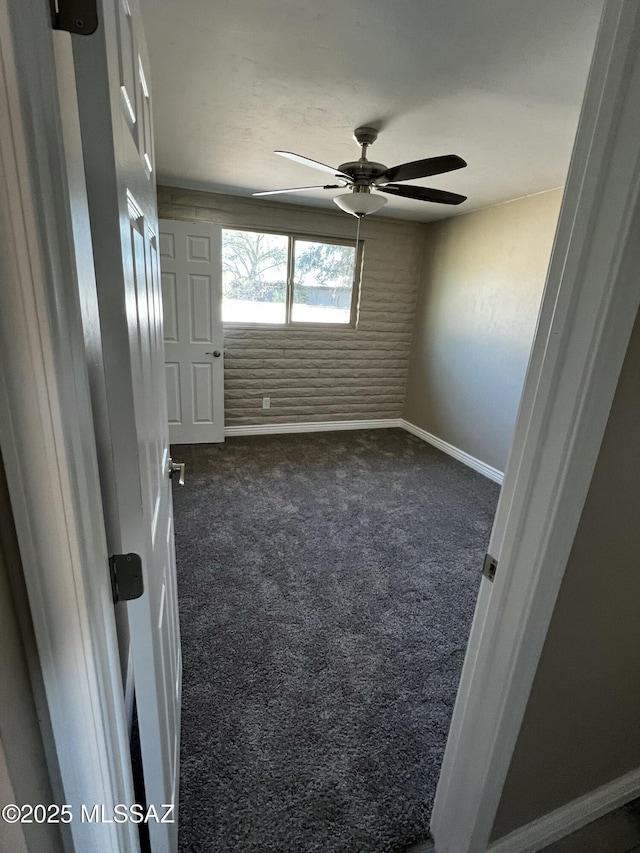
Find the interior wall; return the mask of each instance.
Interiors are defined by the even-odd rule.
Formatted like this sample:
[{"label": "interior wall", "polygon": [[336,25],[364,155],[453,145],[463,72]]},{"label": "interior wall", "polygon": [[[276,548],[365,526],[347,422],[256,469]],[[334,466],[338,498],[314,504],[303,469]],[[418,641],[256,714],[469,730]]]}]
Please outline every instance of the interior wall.
[{"label": "interior wall", "polygon": [[496,839],[640,766],[640,738],[638,734],[638,710],[640,706],[640,523],[640,319],[636,320],[593,476],[531,692],[491,836]]},{"label": "interior wall", "polygon": [[[423,225],[373,216],[362,220],[360,237],[364,240],[364,262],[357,329],[224,327],[225,425],[261,424],[399,418],[402,413],[423,244]],[[345,214],[247,198],[158,187],[159,217],[168,219],[213,221],[225,227],[290,231],[321,237],[356,238],[357,219]],[[271,397],[271,409],[262,410],[262,396]]]},{"label": "interior wall", "polygon": [[563,192],[557,189],[427,225],[424,263],[417,304],[404,411],[404,417],[410,422],[476,458],[500,470],[505,469],[538,314]]}]

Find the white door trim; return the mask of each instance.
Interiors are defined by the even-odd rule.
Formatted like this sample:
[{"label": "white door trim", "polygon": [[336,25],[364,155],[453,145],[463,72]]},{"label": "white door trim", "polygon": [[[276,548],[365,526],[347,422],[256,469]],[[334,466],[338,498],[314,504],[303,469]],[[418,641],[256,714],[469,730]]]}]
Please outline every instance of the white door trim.
[{"label": "white door trim", "polygon": [[637,137],[637,104],[640,99],[640,7],[637,0],[608,0],[600,29],[575,146],[514,439],[489,550],[499,561],[495,583],[482,582],[435,802],[431,826],[438,853],[479,853],[485,851],[540,655],[595,464],[640,298],[637,276],[640,265],[640,148]]},{"label": "white door trim", "polygon": [[[64,841],[67,851],[101,850],[122,853],[140,850],[134,824],[100,824],[81,821],[81,804],[103,804],[108,812],[115,803],[133,803],[127,732],[112,601],[81,320],[67,181],[57,94],[49,4],[33,0],[0,0],[0,261],[4,280],[0,293],[0,437],[58,762],[50,771],[58,803],[69,803],[74,814]],[[56,32],[56,49],[70,57],[70,36]]]}]

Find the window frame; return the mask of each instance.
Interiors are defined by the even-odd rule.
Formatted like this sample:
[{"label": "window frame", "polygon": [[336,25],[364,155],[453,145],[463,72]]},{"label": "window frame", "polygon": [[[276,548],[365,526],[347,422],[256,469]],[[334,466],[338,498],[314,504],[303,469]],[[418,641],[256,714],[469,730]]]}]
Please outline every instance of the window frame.
[{"label": "window frame", "polygon": [[[223,326],[232,329],[272,329],[279,330],[302,329],[328,329],[356,330],[358,323],[359,307],[364,251],[364,240],[322,236],[304,232],[234,225],[221,227],[221,231],[237,231],[286,237],[288,241],[287,256],[287,269],[285,303],[285,323],[261,323],[230,321],[223,321]],[[354,266],[349,321],[344,323],[338,323],[295,321],[291,319],[294,293],[295,263],[295,246],[296,240],[351,247],[355,249]]]}]

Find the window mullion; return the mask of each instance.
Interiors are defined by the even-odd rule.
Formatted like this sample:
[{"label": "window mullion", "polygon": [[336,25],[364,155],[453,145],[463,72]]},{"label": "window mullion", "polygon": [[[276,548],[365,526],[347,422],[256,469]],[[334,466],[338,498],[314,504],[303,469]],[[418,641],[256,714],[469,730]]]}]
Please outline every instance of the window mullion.
[{"label": "window mullion", "polygon": [[285,313],[285,322],[287,325],[291,324],[292,309],[293,303],[293,283],[295,271],[294,270],[294,250],[295,238],[289,235],[288,256],[287,283]]}]

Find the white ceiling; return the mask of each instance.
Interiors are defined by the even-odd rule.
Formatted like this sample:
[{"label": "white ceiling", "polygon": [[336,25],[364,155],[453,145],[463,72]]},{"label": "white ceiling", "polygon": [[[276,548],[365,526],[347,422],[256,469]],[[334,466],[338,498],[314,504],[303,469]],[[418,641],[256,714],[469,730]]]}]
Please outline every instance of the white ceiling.
[{"label": "white ceiling", "polygon": [[[272,154],[274,149],[289,150],[334,166],[360,156],[351,132],[359,124],[379,127],[380,136],[369,152],[369,158],[389,165],[454,152],[469,162],[466,169],[413,183],[464,193],[469,200],[457,208],[388,196],[384,214],[425,221],[437,219],[563,185],[603,0],[283,0],[142,0],[151,63],[158,182],[244,196],[256,191],[325,183],[330,177]],[[323,190],[273,197],[284,202],[329,206],[338,191]]]}]

